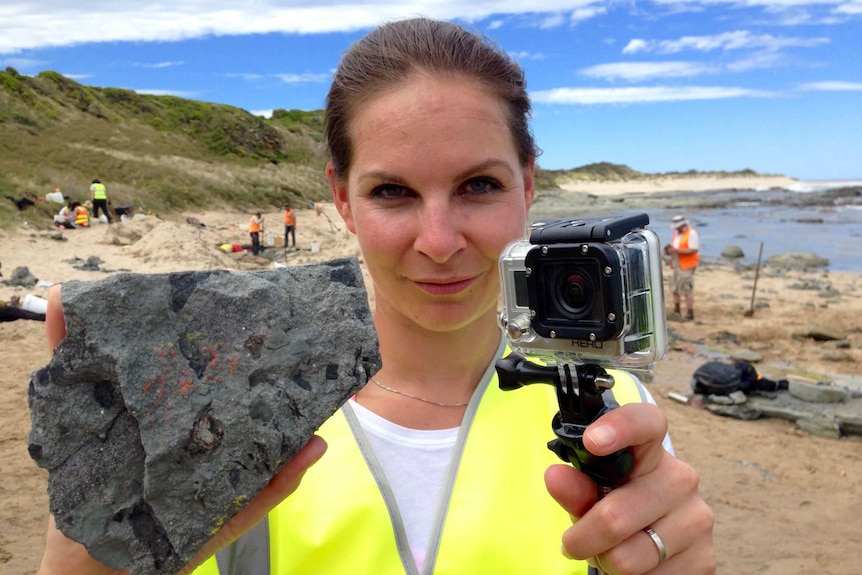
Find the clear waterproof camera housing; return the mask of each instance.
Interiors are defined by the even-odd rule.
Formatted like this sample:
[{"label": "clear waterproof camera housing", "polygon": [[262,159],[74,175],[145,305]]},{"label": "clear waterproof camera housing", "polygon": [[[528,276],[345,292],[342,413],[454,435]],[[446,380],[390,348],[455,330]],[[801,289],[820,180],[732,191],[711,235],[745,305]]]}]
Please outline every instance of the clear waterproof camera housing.
[{"label": "clear waterproof camera housing", "polygon": [[628,369],[649,369],[666,354],[667,340],[659,238],[654,232],[644,228],[650,222],[647,213],[634,216],[570,218],[537,222],[531,226],[529,237],[512,242],[503,251],[499,261],[503,301],[500,321],[514,352],[527,356],[536,356],[559,362],[591,364]]}]

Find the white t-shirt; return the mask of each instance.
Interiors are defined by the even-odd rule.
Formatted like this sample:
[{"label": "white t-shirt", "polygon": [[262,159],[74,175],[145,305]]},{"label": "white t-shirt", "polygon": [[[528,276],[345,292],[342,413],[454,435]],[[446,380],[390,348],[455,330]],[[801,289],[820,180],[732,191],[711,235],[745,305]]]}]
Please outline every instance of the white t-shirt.
[{"label": "white t-shirt", "polygon": [[430,541],[432,526],[443,496],[441,492],[460,427],[438,430],[420,430],[403,427],[386,420],[352,400],[351,405],[381,466],[395,498],[405,529],[409,545],[418,570],[422,572],[427,548]]},{"label": "white t-shirt", "polygon": [[[445,494],[441,492],[461,427],[438,430],[420,430],[404,427],[391,422],[369,410],[351,398],[350,404],[372,448],[395,498],[415,563],[420,573],[422,573],[435,519]],[[674,455],[669,435],[665,435],[663,443],[665,450]],[[638,382],[648,402],[655,405],[655,400],[646,388]],[[553,435],[549,425],[549,436]]]}]

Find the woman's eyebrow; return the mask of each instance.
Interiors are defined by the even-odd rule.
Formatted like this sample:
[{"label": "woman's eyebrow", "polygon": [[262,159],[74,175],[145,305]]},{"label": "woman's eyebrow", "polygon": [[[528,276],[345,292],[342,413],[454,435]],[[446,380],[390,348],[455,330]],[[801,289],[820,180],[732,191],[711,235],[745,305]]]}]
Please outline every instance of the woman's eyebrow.
[{"label": "woman's eyebrow", "polygon": [[357,178],[360,183],[367,180],[378,181],[383,181],[394,184],[407,186],[407,180],[396,174],[382,170],[374,170],[362,174]]},{"label": "woman's eyebrow", "polygon": [[[503,160],[493,159],[489,159],[478,163],[463,170],[454,177],[454,181],[460,181],[493,168],[502,168],[510,174],[514,173],[509,164]],[[405,186],[409,185],[406,179],[397,174],[383,170],[373,170],[362,174],[357,178],[360,183],[368,180],[385,182]]]},{"label": "woman's eyebrow", "polygon": [[493,159],[488,159],[468,168],[464,170],[456,176],[456,180],[462,180],[481,172],[483,172],[492,168],[503,168],[510,174],[514,173],[509,164],[503,160]]}]

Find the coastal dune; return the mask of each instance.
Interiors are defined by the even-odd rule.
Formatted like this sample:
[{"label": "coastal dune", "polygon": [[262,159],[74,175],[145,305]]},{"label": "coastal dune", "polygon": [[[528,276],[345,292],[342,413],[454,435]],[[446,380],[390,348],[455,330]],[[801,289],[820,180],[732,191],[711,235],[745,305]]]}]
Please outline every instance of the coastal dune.
[{"label": "coastal dune", "polygon": [[696,176],[650,176],[642,178],[625,180],[598,180],[578,179],[558,180],[558,184],[564,191],[587,193],[598,196],[610,196],[628,194],[644,194],[656,192],[728,190],[788,188],[799,181],[785,176],[714,176],[698,175]]}]

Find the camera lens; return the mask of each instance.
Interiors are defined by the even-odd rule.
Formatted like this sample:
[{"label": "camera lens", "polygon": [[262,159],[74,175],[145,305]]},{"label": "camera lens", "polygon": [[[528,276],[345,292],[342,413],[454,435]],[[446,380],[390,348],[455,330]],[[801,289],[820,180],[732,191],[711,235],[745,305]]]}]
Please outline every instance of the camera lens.
[{"label": "camera lens", "polygon": [[588,289],[585,278],[578,274],[573,274],[566,278],[563,288],[562,295],[563,300],[569,307],[577,309],[582,307],[587,303]]},{"label": "camera lens", "polygon": [[553,283],[556,306],[564,317],[571,319],[581,319],[588,315],[593,305],[595,297],[595,289],[590,275],[583,270],[563,268],[559,270]]}]

